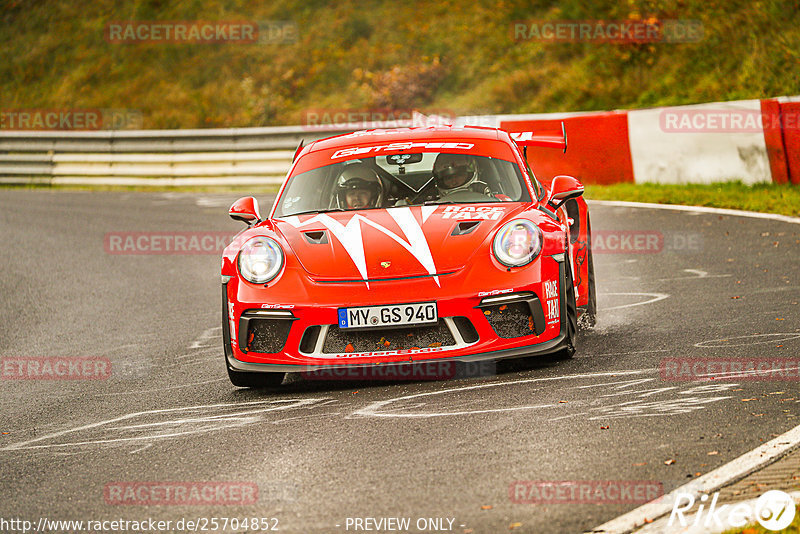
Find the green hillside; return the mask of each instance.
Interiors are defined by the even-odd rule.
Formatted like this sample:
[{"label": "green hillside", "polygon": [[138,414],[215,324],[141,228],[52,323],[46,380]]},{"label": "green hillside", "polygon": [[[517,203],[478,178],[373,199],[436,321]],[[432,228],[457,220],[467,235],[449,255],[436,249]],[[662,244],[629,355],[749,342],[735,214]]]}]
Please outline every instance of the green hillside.
[{"label": "green hillside", "polygon": [[[800,93],[800,5],[797,1],[687,0],[648,1],[625,0],[586,2],[580,0],[471,2],[465,1],[417,2],[281,0],[260,4],[243,0],[131,1],[97,0],[87,1],[2,0],[0,35],[0,109],[128,109],[140,111],[144,128],[240,127],[302,123],[309,109],[445,109],[460,114],[517,113],[631,108],[784,95]],[[699,20],[703,30],[702,40],[688,43],[626,43],[514,41],[512,25],[515,21],[536,20],[576,21],[647,19]],[[111,43],[103,33],[111,21],[293,21],[298,35],[292,43]]]}]

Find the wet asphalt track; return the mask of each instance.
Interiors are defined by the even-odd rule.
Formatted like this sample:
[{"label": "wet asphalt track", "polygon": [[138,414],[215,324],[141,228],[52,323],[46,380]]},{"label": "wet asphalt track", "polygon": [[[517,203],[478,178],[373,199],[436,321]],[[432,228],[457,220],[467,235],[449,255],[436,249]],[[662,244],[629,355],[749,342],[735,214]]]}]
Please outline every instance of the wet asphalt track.
[{"label": "wet asphalt track", "polygon": [[[799,424],[798,381],[663,381],[658,372],[662,358],[799,357],[800,345],[800,225],[729,216],[601,206],[591,208],[594,231],[651,230],[663,233],[665,248],[655,253],[595,255],[600,311],[596,330],[582,333],[580,350],[572,361],[524,360],[498,368],[498,375],[441,382],[308,382],[293,376],[278,392],[236,390],[227,380],[222,359],[219,308],[219,255],[110,255],[103,249],[106,232],[238,231],[225,212],[235,196],[206,194],[57,192],[0,189],[0,311],[0,356],[108,357],[112,363],[112,377],[94,381],[0,380],[0,518],[100,520],[117,518],[171,520],[211,517],[276,517],[281,532],[345,532],[347,517],[409,517],[414,533],[417,518],[453,518],[452,532],[499,533],[518,523],[515,532],[581,532],[634,508],[638,504],[518,504],[509,499],[510,484],[527,480],[647,480],[661,483],[666,493]],[[235,481],[258,485],[258,501],[249,505],[140,506],[106,503],[104,487],[130,481],[170,482]]]}]

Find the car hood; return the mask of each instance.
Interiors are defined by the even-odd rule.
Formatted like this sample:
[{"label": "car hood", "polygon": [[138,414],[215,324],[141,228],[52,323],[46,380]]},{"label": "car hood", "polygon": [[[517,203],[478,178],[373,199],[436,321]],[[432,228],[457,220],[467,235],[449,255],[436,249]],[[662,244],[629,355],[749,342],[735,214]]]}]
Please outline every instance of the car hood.
[{"label": "car hood", "polygon": [[459,270],[476,254],[489,252],[481,249],[483,242],[501,225],[531,205],[523,203],[481,204],[402,207],[342,212],[332,212],[276,218],[275,226],[288,243],[301,265],[312,278],[333,281],[389,279],[443,274]]}]

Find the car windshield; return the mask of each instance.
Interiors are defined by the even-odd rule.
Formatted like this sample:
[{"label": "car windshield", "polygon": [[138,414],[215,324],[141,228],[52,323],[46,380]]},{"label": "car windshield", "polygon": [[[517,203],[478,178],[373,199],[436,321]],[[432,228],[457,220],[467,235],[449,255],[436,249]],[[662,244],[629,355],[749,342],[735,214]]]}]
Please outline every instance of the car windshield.
[{"label": "car windshield", "polygon": [[446,152],[427,152],[411,154],[390,154],[335,163],[292,176],[278,202],[275,213],[277,217],[319,212],[431,204],[501,202],[506,201],[530,201],[530,195],[517,164],[497,158]]}]

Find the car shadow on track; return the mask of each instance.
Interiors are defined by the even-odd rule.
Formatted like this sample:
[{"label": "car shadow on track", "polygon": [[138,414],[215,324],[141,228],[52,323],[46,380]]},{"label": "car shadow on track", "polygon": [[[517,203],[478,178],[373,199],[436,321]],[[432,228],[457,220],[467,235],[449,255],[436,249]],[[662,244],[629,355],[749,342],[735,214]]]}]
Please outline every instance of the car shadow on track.
[{"label": "car shadow on track", "polygon": [[241,399],[261,396],[346,391],[384,388],[390,386],[430,383],[450,383],[466,386],[492,380],[513,378],[520,373],[550,369],[558,366],[564,363],[563,359],[552,354],[532,357],[482,362],[445,362],[430,364],[414,364],[399,366],[391,366],[288,373],[281,386],[249,389],[238,389],[235,393]]}]

